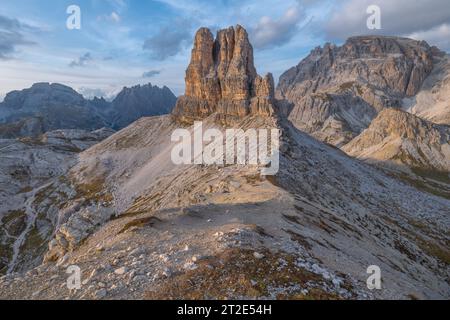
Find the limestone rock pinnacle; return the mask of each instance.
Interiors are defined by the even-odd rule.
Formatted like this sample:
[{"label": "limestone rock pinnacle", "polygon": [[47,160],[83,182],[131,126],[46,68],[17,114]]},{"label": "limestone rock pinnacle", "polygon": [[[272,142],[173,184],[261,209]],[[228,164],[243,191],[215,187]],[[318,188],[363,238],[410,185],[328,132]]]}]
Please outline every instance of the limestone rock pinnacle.
[{"label": "limestone rock pinnacle", "polygon": [[234,117],[242,117],[249,114],[268,115],[273,114],[274,83],[272,75],[268,74],[264,78],[257,75],[253,59],[253,49],[249,41],[247,31],[238,24],[236,27],[231,27],[218,31],[215,40],[209,28],[200,28],[196,33],[191,56],[191,60],[186,72],[186,88],[185,95],[180,97],[172,114],[178,120],[184,122],[191,122],[197,119],[201,119],[213,113]]}]

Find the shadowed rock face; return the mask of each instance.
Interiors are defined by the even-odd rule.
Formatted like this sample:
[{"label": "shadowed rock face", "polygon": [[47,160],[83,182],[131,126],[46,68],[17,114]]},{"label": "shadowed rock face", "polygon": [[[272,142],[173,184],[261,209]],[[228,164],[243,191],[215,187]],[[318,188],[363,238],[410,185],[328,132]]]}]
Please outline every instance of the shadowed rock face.
[{"label": "shadowed rock face", "polygon": [[269,115],[273,113],[274,82],[271,73],[263,78],[257,75],[253,60],[253,49],[249,41],[246,30],[238,25],[234,27],[230,27],[217,32],[216,40],[208,28],[200,28],[196,34],[192,51],[191,60],[186,72],[186,90],[185,95],[179,98],[173,113],[174,118],[183,122],[191,122],[196,119],[201,119],[215,112],[226,116],[241,117],[250,114]]},{"label": "shadowed rock face", "polygon": [[111,103],[111,109],[110,120],[114,129],[121,129],[138,119],[145,116],[151,116],[169,114],[176,102],[176,97],[167,86],[160,88],[149,83],[145,85],[139,85],[128,88],[124,88]]}]

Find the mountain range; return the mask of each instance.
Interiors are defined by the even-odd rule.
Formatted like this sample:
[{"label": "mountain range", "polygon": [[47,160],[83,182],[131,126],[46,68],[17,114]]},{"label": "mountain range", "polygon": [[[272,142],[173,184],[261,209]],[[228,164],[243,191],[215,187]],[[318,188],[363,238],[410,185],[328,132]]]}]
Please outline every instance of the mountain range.
[{"label": "mountain range", "polygon": [[143,116],[160,115],[170,113],[176,101],[176,96],[166,87],[160,88],[151,84],[135,86],[131,88],[125,88],[117,95],[113,101],[109,102],[102,98],[86,99],[70,87],[55,83],[36,83],[32,87],[19,91],[14,91],[7,94],[0,106],[0,137],[9,138],[28,136],[36,136],[45,132],[60,129],[74,129],[93,130],[108,127],[116,130],[124,127]]},{"label": "mountain range", "polygon": [[[79,132],[56,130],[39,137],[0,140],[0,156],[9,159],[0,189],[1,257],[0,297],[10,299],[247,299],[448,299],[450,290],[450,244],[449,144],[447,55],[426,43],[398,37],[364,36],[351,38],[341,47],[330,44],[314,49],[308,57],[282,75],[276,89],[271,74],[259,76],[253,62],[253,49],[245,29],[240,25],[217,31],[216,37],[206,28],[199,29],[195,36],[190,62],[186,72],[186,89],[170,114],[141,118],[111,135],[110,131]],[[261,175],[264,164],[175,165],[170,158],[176,143],[170,138],[175,129],[184,129],[195,135],[194,121],[202,121],[204,129],[276,129],[280,132],[279,171],[275,176]],[[67,290],[67,266],[79,266],[83,274],[81,290]],[[378,265],[382,273],[382,290],[369,290],[366,284],[368,266]],[[126,91],[117,99],[129,101],[130,118],[139,105],[139,95]],[[33,171],[28,171],[30,155],[21,156],[16,150],[33,149]],[[127,123],[129,114],[116,112],[113,123]],[[52,156],[70,160],[46,162],[45,150],[52,150]],[[245,142],[245,135],[235,142]]]}]

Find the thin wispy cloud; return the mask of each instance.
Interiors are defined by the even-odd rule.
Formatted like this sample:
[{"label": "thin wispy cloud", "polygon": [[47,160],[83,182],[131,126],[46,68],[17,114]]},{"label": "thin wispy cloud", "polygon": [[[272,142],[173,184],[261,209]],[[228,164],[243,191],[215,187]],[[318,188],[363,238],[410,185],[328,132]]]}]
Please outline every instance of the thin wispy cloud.
[{"label": "thin wispy cloud", "polygon": [[150,78],[155,77],[155,76],[160,74],[161,72],[161,70],[149,70],[151,71],[147,71],[143,73],[143,78]]},{"label": "thin wispy cloud", "polygon": [[115,23],[117,23],[121,22],[121,16],[117,13],[113,11],[108,15],[101,15],[97,17],[97,20],[102,21],[107,21]]},{"label": "thin wispy cloud", "polygon": [[0,59],[4,60],[13,58],[14,54],[19,46],[23,46],[32,45],[36,44],[36,43],[27,39],[24,33],[27,32],[36,30],[36,28],[29,25],[21,22],[17,19],[15,19],[0,15]]},{"label": "thin wispy cloud", "polygon": [[[335,7],[334,13],[325,27],[325,32],[331,40],[336,39],[342,40],[350,36],[365,34],[373,34],[407,36],[412,35],[423,40],[428,40],[432,42],[431,44],[442,44],[448,43],[447,39],[446,26],[450,24],[449,0],[417,0],[413,1],[407,0],[348,0],[341,4]],[[366,24],[367,15],[366,10],[369,5],[376,5],[380,7],[381,13],[381,30],[371,30],[367,29]],[[445,49],[449,50],[450,46],[446,45]]]},{"label": "thin wispy cloud", "polygon": [[71,67],[84,67],[93,60],[92,56],[90,52],[87,52],[75,60],[74,60],[68,65]]},{"label": "thin wispy cloud", "polygon": [[255,48],[259,49],[263,49],[282,45],[290,41],[293,36],[299,31],[300,23],[306,19],[305,13],[301,11],[299,7],[291,7],[278,19],[273,19],[267,16],[262,17],[256,25],[256,26],[250,29],[251,36]]},{"label": "thin wispy cloud", "polygon": [[154,35],[145,40],[142,48],[150,53],[150,58],[157,60],[163,60],[176,55],[181,52],[189,46],[193,36],[192,26],[190,21],[186,20],[183,20],[163,27]]}]

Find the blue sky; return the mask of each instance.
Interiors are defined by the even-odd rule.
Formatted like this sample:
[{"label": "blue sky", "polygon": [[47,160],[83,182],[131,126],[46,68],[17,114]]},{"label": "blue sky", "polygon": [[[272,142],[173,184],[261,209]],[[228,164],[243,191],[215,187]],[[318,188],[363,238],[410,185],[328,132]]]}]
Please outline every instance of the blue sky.
[{"label": "blue sky", "polygon": [[[93,95],[111,97],[123,87],[150,82],[157,85],[166,85],[178,95],[184,92],[184,75],[189,59],[193,36],[199,27],[205,26],[214,30],[236,24],[242,24],[248,31],[255,50],[255,63],[259,73],[272,72],[276,79],[283,71],[295,65],[314,48],[328,41],[340,44],[350,35],[377,33],[406,36],[426,40],[448,51],[450,47],[450,5],[448,0],[388,0],[209,0],[5,0],[1,0],[0,8],[0,98],[12,90],[28,87],[35,82],[58,82],[71,86],[89,98]],[[366,9],[369,4],[378,4],[382,11],[382,30],[372,31],[366,28]],[[66,29],[67,7],[74,4],[81,8],[81,30],[70,30]]]}]

